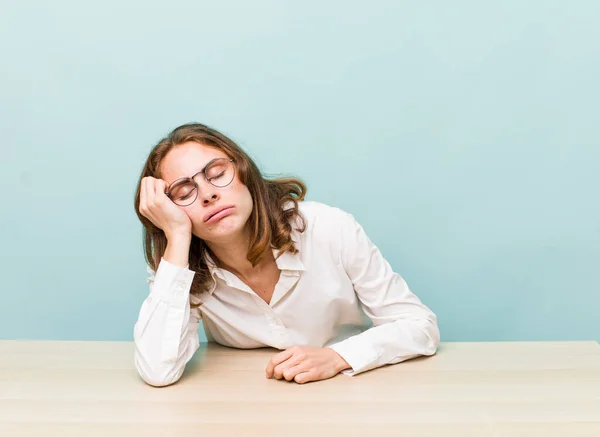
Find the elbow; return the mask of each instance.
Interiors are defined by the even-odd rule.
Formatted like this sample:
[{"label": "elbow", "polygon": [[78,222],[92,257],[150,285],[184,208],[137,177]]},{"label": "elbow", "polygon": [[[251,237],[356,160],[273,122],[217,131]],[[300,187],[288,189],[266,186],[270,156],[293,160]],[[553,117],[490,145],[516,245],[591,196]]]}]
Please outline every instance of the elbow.
[{"label": "elbow", "polygon": [[422,346],[421,354],[427,356],[431,356],[436,353],[440,343],[440,333],[436,317],[432,313],[432,317],[419,321],[418,325],[423,335],[420,342],[419,342]]},{"label": "elbow", "polygon": [[148,366],[140,365],[139,361],[136,358],[136,368],[140,377],[145,383],[154,387],[164,387],[176,383],[181,377],[183,373],[183,369],[176,369],[165,366],[162,366],[154,368]]},{"label": "elbow", "polygon": [[159,375],[154,375],[139,373],[143,381],[147,384],[153,387],[163,387],[171,385],[178,381],[180,377],[176,378],[166,378]]},{"label": "elbow", "polygon": [[135,362],[135,366],[139,375],[144,382],[149,385],[155,387],[164,387],[176,383],[181,377],[183,373],[183,368],[179,369],[171,365],[163,364],[156,366],[151,366],[147,363],[136,353]]},{"label": "elbow", "polygon": [[439,346],[439,340],[436,341],[435,339],[429,338],[425,345],[424,346],[423,352],[422,354],[426,356],[431,356],[435,355]]},{"label": "elbow", "polygon": [[199,346],[197,332],[192,331],[192,335],[180,341],[178,345],[171,343],[172,349],[156,348],[156,342],[152,343],[147,338],[143,340],[136,330],[135,341],[134,363],[137,371],[143,381],[152,386],[157,387],[167,386],[176,383],[182,376],[187,363],[191,358]]}]

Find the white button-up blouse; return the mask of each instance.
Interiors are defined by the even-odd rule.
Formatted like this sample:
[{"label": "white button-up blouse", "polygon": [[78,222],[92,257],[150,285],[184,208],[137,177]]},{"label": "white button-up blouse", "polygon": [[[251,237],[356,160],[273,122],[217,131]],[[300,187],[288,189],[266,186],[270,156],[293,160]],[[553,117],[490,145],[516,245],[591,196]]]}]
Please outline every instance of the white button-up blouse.
[{"label": "white button-up blouse", "polygon": [[[394,364],[417,356],[435,354],[440,338],[436,315],[413,294],[402,277],[395,272],[352,215],[338,208],[314,201],[299,201],[299,209],[308,224],[304,232],[293,231],[292,236],[299,254],[273,252],[281,273],[269,305],[232,272],[218,268],[209,256],[206,260],[214,280],[213,287],[199,298],[189,293],[195,271],[173,265],[162,259],[156,272],[148,267],[149,294],[142,303],[134,330],[135,352],[134,361],[140,376],[151,385],[165,385],[178,381],[187,363],[199,347],[199,324],[201,319],[208,340],[234,348],[252,348],[269,347],[284,349],[294,346],[330,347],[343,357],[352,368],[343,372],[351,376],[386,364]],[[201,302],[201,306],[191,309],[190,302]]]}]

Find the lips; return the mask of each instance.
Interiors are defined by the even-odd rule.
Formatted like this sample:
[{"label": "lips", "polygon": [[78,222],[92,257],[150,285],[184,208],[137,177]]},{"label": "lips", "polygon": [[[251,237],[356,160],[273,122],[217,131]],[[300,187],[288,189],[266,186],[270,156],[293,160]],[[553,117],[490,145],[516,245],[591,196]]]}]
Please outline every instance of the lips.
[{"label": "lips", "polygon": [[219,207],[212,210],[207,213],[204,217],[204,222],[208,221],[214,216],[225,210],[226,210],[230,209],[234,207],[234,205],[224,205],[226,206]]}]

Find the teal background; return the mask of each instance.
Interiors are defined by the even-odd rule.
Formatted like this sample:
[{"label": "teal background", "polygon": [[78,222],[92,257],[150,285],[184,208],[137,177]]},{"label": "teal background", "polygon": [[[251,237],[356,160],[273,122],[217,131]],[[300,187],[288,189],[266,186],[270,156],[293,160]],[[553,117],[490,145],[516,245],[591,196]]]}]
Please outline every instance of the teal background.
[{"label": "teal background", "polygon": [[139,223],[133,209],[134,187],[150,147],[171,129],[188,121],[204,122],[222,131],[248,150],[267,175],[292,174],[304,178],[310,188],[308,197],[352,212],[414,292],[437,313],[443,340],[599,340],[600,188],[600,2],[594,1],[380,1],[362,2],[330,1],[219,1],[125,2],[2,2],[0,8],[0,115],[3,140],[0,167],[2,187],[1,244],[0,339],[131,340],[139,308],[148,291]]}]

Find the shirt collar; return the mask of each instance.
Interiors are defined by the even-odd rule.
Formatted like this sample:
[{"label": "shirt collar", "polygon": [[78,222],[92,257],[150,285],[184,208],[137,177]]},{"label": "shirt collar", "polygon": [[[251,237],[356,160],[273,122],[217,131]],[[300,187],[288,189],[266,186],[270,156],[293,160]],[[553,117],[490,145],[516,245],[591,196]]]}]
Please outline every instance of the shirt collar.
[{"label": "shirt collar", "polygon": [[224,280],[225,280],[222,269],[217,266],[213,259],[205,249],[205,261],[212,277],[215,279],[218,277]]},{"label": "shirt collar", "polygon": [[[305,267],[300,258],[300,252],[293,254],[290,252],[285,252],[280,254],[281,251],[277,249],[272,249],[273,255],[275,259],[277,266],[280,270],[295,271],[306,271]],[[222,269],[218,267],[208,252],[205,252],[205,260],[209,270],[214,279],[215,276],[225,280]],[[295,247],[298,247],[297,242]]]},{"label": "shirt collar", "polygon": [[[282,275],[287,276],[300,276],[300,272],[305,271],[306,269],[301,259],[300,250],[296,253],[286,252],[280,254],[281,251],[277,249],[272,249],[273,253],[278,269],[282,271]],[[205,260],[210,273],[214,281],[209,293],[212,294],[216,287],[217,283],[216,278],[220,278],[224,282],[228,283],[227,275],[231,275],[231,273],[219,268],[206,250],[205,253]],[[296,230],[292,235],[292,239],[295,244],[295,246],[298,250],[300,246],[297,240]]]},{"label": "shirt collar", "polygon": [[[297,271],[305,271],[305,267],[301,260],[299,250],[295,255],[290,252],[285,252],[279,255],[280,251],[276,249],[273,249],[273,254],[278,267],[280,270]],[[298,244],[296,242],[296,248],[298,248]]]},{"label": "shirt collar", "polygon": [[[279,256],[280,250],[276,249],[272,249],[274,258],[279,269],[283,271],[297,272],[304,271],[305,267],[300,258],[300,251],[295,254],[289,252],[285,252],[280,255]],[[205,252],[205,260],[212,278],[218,277],[225,281],[226,281],[223,271],[223,269],[219,268],[206,250]],[[293,228],[291,236],[296,248],[299,249],[300,245],[299,241],[298,231]],[[284,205],[283,209],[285,210],[290,209],[294,205],[292,201],[287,201]]]}]

